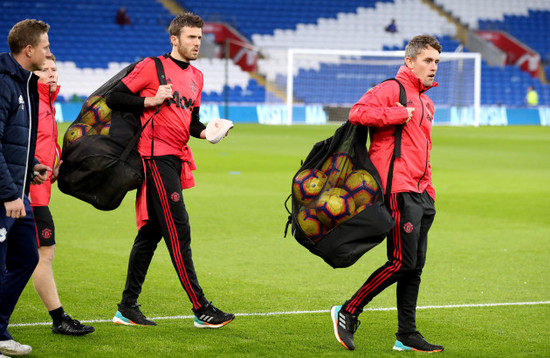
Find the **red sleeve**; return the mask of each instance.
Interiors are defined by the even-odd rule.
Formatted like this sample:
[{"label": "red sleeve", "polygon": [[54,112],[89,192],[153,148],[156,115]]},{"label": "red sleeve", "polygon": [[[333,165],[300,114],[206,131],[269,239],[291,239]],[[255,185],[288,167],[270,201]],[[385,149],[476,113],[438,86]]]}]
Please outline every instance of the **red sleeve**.
[{"label": "red sleeve", "polygon": [[147,58],[142,61],[138,63],[135,67],[122,81],[134,94],[139,94],[144,88],[151,87],[151,83],[152,79],[156,79],[157,77],[156,69],[154,61],[150,58]]},{"label": "red sleeve", "polygon": [[404,107],[400,107],[396,104],[399,100],[399,85],[394,81],[388,81],[380,84],[365,93],[362,97],[351,109],[349,115],[349,119],[352,124],[357,124],[374,127],[382,127],[401,124],[407,120],[408,116],[408,112]]},{"label": "red sleeve", "polygon": [[199,94],[197,98],[195,103],[195,107],[199,107],[201,104],[201,99],[203,87],[204,83],[203,74],[199,69],[197,72],[197,75],[200,87],[198,92]]}]

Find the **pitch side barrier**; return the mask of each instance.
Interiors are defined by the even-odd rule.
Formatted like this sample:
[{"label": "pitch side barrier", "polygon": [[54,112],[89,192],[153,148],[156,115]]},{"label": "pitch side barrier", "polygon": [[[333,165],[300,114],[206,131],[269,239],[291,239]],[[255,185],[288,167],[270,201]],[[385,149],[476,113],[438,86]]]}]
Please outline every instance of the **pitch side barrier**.
[{"label": "pitch side barrier", "polygon": [[[479,110],[479,125],[533,125],[550,126],[550,107],[528,108],[508,108],[504,106],[482,106]],[[287,113],[288,109],[287,104],[259,104],[257,105],[230,105],[228,109],[228,119],[237,123],[255,123],[277,125],[289,125]],[[324,124],[334,122],[340,122],[346,119],[350,107],[341,107],[337,109],[319,105],[293,105],[292,110],[292,124]],[[472,113],[467,113],[473,109],[466,108],[446,107],[436,107],[434,125],[475,126]],[[56,103],[56,118],[58,122],[72,122],[80,111],[82,103]],[[201,108],[201,120],[206,123],[212,119],[225,117],[225,104],[208,104],[202,103]]]}]

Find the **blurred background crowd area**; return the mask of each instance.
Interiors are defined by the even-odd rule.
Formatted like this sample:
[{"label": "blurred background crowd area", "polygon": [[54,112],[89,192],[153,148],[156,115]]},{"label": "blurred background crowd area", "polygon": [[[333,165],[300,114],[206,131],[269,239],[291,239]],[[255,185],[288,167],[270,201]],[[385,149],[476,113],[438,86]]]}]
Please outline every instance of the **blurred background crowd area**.
[{"label": "blurred background crowd area", "polygon": [[[0,51],[9,51],[6,38],[11,26],[22,19],[34,17],[52,25],[49,34],[52,52],[57,57],[61,88],[59,100],[63,102],[81,101],[108,79],[127,65],[144,57],[160,55],[171,51],[167,28],[174,15],[185,10],[194,12],[206,20],[200,58],[193,64],[206,75],[202,103],[264,103],[277,83],[277,77],[286,73],[287,49],[295,48],[389,51],[403,50],[409,39],[416,34],[431,34],[438,38],[445,52],[482,52],[481,105],[516,107],[527,106],[526,93],[531,85],[538,94],[538,106],[550,106],[550,25],[550,0],[348,0],[318,0],[314,1],[280,0],[261,2],[254,0],[130,0],[117,1],[105,0],[68,0],[61,2],[45,0],[18,0],[0,2],[0,30],[5,40],[0,43]],[[312,74],[322,76],[323,68],[316,68]],[[303,98],[304,102],[314,103],[316,98]],[[311,70],[307,63],[298,63],[305,69]],[[338,70],[345,71],[346,64],[341,64]],[[365,83],[366,91],[372,83]]]}]

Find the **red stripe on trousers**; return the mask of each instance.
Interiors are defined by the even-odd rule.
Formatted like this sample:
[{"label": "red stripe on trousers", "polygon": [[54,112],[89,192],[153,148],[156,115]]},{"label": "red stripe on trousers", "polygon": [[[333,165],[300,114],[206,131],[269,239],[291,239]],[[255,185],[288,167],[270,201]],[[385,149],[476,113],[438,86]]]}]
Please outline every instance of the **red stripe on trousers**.
[{"label": "red stripe on trousers", "polygon": [[394,227],[398,229],[392,230],[392,238],[394,245],[393,257],[394,257],[392,266],[386,268],[375,277],[367,284],[361,288],[354,299],[347,305],[346,310],[353,314],[358,306],[364,298],[378,287],[383,282],[391,277],[394,273],[398,271],[402,264],[402,257],[400,223],[401,214],[398,209],[397,204],[397,194],[392,194],[391,196],[390,205],[393,213],[395,213],[395,218],[396,223]]},{"label": "red stripe on trousers", "polygon": [[178,274],[181,280],[184,284],[184,287],[190,298],[195,309],[200,307],[198,300],[188,278],[179,244],[177,232],[170,209],[167,196],[165,193],[165,188],[162,182],[162,179],[155,162],[151,159],[151,169],[152,175],[160,200],[169,233],[169,237]]}]

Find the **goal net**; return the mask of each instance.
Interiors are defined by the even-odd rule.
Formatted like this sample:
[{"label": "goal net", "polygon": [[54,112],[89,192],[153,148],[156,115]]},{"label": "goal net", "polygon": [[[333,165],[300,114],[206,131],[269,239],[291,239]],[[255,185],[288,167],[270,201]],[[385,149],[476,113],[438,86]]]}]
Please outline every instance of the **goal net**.
[{"label": "goal net", "polygon": [[[330,121],[346,121],[350,108],[362,97],[362,95],[370,88],[386,79],[394,77],[400,66],[404,64],[404,51],[364,51],[305,49],[289,49],[287,55],[286,92],[287,117],[288,123],[292,123],[292,113],[300,106],[322,106]],[[434,102],[436,108],[434,124],[466,125],[479,125],[481,57],[478,53],[444,53],[440,54],[440,61],[435,81],[440,85],[429,90],[427,94]]]}]

